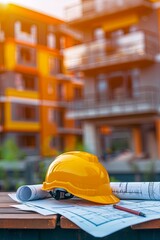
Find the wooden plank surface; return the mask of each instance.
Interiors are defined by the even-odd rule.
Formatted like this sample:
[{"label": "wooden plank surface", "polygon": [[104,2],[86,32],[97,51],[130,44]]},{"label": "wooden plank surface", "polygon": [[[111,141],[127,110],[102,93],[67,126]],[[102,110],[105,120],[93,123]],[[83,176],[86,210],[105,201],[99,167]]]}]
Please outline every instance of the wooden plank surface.
[{"label": "wooden plank surface", "polygon": [[8,195],[8,193],[6,193],[2,192],[1,194],[0,192],[0,228],[20,229],[52,229],[56,228],[57,222],[57,215],[45,216],[33,212],[25,211],[20,210],[10,206],[13,204],[18,204],[12,200]]},{"label": "wooden plank surface", "polygon": [[75,224],[69,220],[67,219],[63,216],[61,216],[60,219],[60,227],[64,229],[79,229],[79,227]]},{"label": "wooden plank surface", "polygon": [[152,220],[144,223],[138,224],[132,226],[132,229],[136,229],[134,230],[139,229],[160,229],[160,219],[156,219],[158,220]]}]

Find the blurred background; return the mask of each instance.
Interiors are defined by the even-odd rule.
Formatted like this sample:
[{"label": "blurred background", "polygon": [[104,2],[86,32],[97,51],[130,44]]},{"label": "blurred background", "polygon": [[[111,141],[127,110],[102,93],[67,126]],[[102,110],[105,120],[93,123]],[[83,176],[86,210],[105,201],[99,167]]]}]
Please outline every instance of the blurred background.
[{"label": "blurred background", "polygon": [[112,181],[158,181],[160,174],[160,96],[159,92],[160,80],[160,0],[154,0],[62,0],[57,3],[53,1],[28,1],[24,3],[19,0],[12,1],[2,0],[0,4],[0,191],[13,191],[23,184],[34,184],[43,182],[48,165],[61,153],[73,150],[87,151],[96,155],[108,171]]}]

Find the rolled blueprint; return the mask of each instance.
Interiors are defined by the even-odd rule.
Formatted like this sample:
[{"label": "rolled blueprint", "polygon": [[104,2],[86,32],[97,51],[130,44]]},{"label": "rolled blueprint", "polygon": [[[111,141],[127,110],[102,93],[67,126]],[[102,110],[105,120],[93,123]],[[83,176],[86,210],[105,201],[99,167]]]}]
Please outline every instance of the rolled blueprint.
[{"label": "rolled blueprint", "polygon": [[[112,182],[110,183],[113,194],[119,198],[120,199],[127,199],[152,200],[160,200],[160,182]],[[35,185],[24,185],[18,188],[17,192],[16,190],[16,195],[17,199],[23,202],[26,201],[41,199],[50,197],[50,195],[47,191],[43,191],[42,188],[42,184],[39,184]]]},{"label": "rolled blueprint", "polygon": [[120,199],[127,199],[152,200],[160,200],[160,182],[110,182],[113,194],[119,198]]},{"label": "rolled blueprint", "polygon": [[18,200],[23,201],[27,201],[41,199],[45,198],[50,197],[50,194],[46,191],[41,190],[42,186],[41,184],[36,184],[38,185],[24,185],[18,188],[16,192],[16,196]]}]

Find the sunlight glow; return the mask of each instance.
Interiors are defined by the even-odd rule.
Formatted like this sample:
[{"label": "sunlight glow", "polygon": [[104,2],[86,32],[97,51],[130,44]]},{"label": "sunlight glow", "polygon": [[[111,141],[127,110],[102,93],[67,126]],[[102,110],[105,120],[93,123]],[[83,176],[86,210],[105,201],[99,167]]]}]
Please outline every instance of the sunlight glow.
[{"label": "sunlight glow", "polygon": [[0,0],[0,3],[5,4],[11,3],[10,2],[10,0]]}]

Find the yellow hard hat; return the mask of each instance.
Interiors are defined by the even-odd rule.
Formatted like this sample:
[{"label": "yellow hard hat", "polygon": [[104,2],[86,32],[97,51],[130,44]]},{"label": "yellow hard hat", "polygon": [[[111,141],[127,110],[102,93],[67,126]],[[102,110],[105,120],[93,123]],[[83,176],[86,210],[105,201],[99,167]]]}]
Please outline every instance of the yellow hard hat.
[{"label": "yellow hard hat", "polygon": [[111,190],[109,177],[107,172],[105,168],[101,164],[96,156],[92,154],[86,152],[76,151],[70,151],[72,152],[67,152],[60,155],[51,163],[46,174],[45,183],[44,181],[42,189],[45,190],[50,191],[57,188],[61,188],[74,195],[75,196],[91,201],[98,203],[105,204],[113,204],[119,202],[119,199],[113,195]]}]

